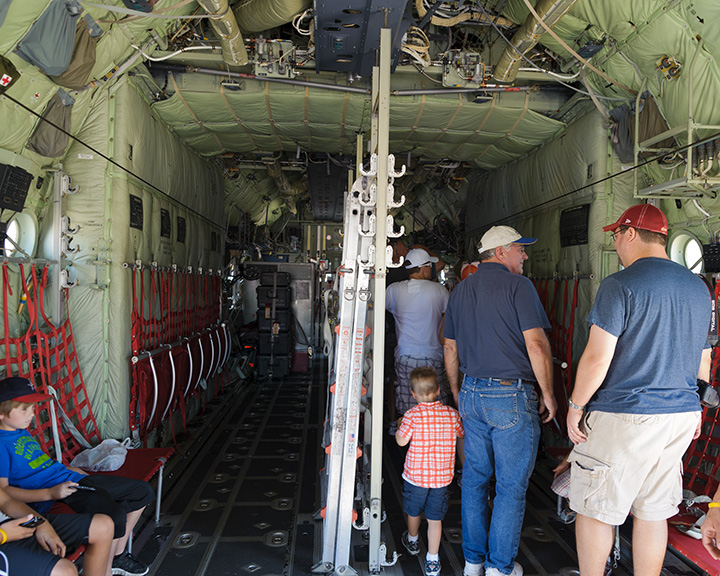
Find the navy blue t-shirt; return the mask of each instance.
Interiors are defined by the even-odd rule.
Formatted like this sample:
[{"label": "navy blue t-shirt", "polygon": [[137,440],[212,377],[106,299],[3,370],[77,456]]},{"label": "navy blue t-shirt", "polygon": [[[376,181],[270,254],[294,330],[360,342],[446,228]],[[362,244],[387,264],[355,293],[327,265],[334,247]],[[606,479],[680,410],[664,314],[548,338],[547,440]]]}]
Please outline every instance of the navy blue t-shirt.
[{"label": "navy blue t-shirt", "polygon": [[[67,481],[78,482],[86,476],[70,470],[44,453],[36,440],[25,430],[6,431],[0,429],[0,477],[8,478],[8,485],[24,489],[38,489],[49,488]],[[52,501],[31,504],[39,513],[45,513],[52,505]]]},{"label": "navy blue t-shirt", "polygon": [[606,278],[600,285],[594,305],[586,321],[619,338],[609,370],[603,383],[589,403],[588,409],[617,413],[654,414],[676,413],[700,410],[696,384],[703,349],[709,347],[707,340],[711,311],[709,291],[701,279],[684,267],[669,260],[658,258],[644,258],[634,262],[631,266]]},{"label": "navy blue t-shirt", "polygon": [[523,331],[538,328],[549,329],[550,325],[535,288],[529,279],[521,275],[512,273],[501,263],[485,262],[478,265],[478,271],[459,283],[450,296],[445,318],[444,336],[457,341],[461,371],[468,376],[479,378],[523,379],[536,380],[528,355]]}]

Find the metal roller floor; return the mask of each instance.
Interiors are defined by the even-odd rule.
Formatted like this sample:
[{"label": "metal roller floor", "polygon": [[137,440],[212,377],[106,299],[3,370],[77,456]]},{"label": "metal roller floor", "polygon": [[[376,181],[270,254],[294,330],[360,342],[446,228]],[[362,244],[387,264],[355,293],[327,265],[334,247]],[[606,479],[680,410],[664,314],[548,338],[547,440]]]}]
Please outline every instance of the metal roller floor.
[{"label": "metal roller floor", "polygon": [[[321,524],[312,518],[319,506],[316,480],[322,463],[320,442],[322,422],[325,415],[325,368],[318,362],[312,374],[294,374],[283,381],[240,385],[207,405],[205,413],[188,426],[189,437],[180,445],[184,458],[175,458],[168,465],[161,521],[157,526],[149,518],[138,532],[134,552],[151,567],[149,576],[305,576],[319,559]],[[561,523],[556,514],[556,500],[549,488],[551,480],[550,464],[539,461],[528,494],[528,504],[518,560],[528,575],[578,575],[573,526]],[[424,576],[425,524],[423,524],[421,554],[414,558],[405,552],[399,540],[405,528],[401,492],[404,451],[397,446],[393,437],[385,436],[383,500],[388,520],[383,524],[389,558],[394,550],[402,554],[395,566],[384,568],[385,575]],[[452,483],[450,508],[443,525],[444,535],[440,553],[443,576],[461,576],[463,564],[461,546],[460,489]],[[363,533],[356,532],[351,554],[353,567],[361,574],[367,573],[368,549]],[[699,573],[669,553],[663,574],[688,575]],[[613,575],[624,576],[633,573],[625,553]],[[626,531],[623,527],[623,552],[627,551]]]}]

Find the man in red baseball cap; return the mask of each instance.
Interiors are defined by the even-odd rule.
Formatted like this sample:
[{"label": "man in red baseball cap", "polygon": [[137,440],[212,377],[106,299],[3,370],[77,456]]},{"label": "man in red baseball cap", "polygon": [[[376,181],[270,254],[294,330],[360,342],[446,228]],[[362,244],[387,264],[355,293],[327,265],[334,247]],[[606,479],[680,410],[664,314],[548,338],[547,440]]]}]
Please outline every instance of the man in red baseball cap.
[{"label": "man in red baseball cap", "polygon": [[590,325],[589,340],[581,358],[569,404],[567,420],[569,438],[576,445],[569,457],[572,467],[569,499],[571,508],[577,512],[576,535],[580,572],[584,576],[602,576],[613,541],[613,526],[623,524],[629,513],[633,514],[633,573],[648,576],[660,575],[667,544],[667,519],[677,513],[682,493],[680,473],[682,456],[699,430],[701,414],[696,379],[709,379],[710,347],[707,341],[711,314],[711,295],[702,280],[685,267],[669,260],[665,249],[669,224],[663,212],[650,204],[639,204],[627,209],[616,222],[602,228],[612,235],[614,245],[624,269],[602,280],[587,320]]}]

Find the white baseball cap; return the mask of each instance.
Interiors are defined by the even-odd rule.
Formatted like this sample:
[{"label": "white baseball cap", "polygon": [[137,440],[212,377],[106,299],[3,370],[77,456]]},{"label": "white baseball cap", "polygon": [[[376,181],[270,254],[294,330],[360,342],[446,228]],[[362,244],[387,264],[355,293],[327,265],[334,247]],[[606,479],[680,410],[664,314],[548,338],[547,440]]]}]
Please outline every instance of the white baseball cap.
[{"label": "white baseball cap", "polygon": [[492,226],[482,237],[478,247],[480,253],[510,244],[516,244],[529,245],[534,244],[537,240],[536,238],[524,237],[512,227],[506,226]]},{"label": "white baseball cap", "polygon": [[435,263],[440,260],[436,257],[431,257],[425,249],[417,248],[409,251],[405,257],[405,268],[421,267],[431,263]]}]

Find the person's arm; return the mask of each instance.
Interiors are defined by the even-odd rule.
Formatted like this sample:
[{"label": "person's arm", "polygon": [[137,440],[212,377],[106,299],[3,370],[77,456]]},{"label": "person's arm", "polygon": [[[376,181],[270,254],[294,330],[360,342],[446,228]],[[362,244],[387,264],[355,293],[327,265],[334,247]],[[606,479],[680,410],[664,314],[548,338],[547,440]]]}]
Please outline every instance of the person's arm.
[{"label": "person's arm", "polygon": [[[615,352],[618,338],[596,325],[591,325],[588,342],[579,362],[575,380],[575,385],[571,394],[573,404],[584,407],[600,387],[606,376]],[[587,436],[578,428],[583,415],[583,411],[568,406],[567,423],[568,435],[571,441],[575,444],[586,442]]]},{"label": "person's arm", "polygon": [[542,327],[537,327],[523,331],[526,347],[532,368],[540,389],[545,410],[541,411],[542,420],[545,424],[553,419],[556,411],[556,404],[553,389],[553,373],[552,354],[550,344],[546,334]]},{"label": "person's arm", "polygon": [[395,436],[397,444],[402,447],[403,446],[407,445],[410,441],[410,439],[400,434],[399,430]]},{"label": "person's arm", "polygon": [[443,347],[444,353],[445,369],[454,399],[456,408],[458,405],[460,386],[460,378],[459,357],[456,340],[446,337],[445,336]]},{"label": "person's arm", "polygon": [[712,348],[707,348],[702,351],[701,363],[698,375],[698,378],[709,382],[710,378],[711,358]]},{"label": "person's arm", "polygon": [[444,346],[445,339],[443,334],[444,332],[445,315],[443,314],[442,318],[438,335],[438,338],[441,346],[445,347]]},{"label": "person's arm", "polygon": [[[702,542],[704,546],[710,554],[716,560],[720,560],[720,549],[717,541],[720,536],[720,508],[714,507],[709,509],[701,528],[702,538]],[[720,502],[720,486],[716,491],[713,497],[713,502]]]},{"label": "person's arm", "polygon": [[11,498],[5,490],[0,489],[0,510],[15,520],[3,523],[1,527],[7,533],[8,541],[18,540],[30,537],[34,533],[37,540],[42,548],[56,555],[65,556],[66,547],[47,520],[36,528],[26,528],[19,525],[40,515],[25,504]]},{"label": "person's arm", "polygon": [[0,478],[0,486],[12,499],[25,503],[42,502],[50,500],[62,500],[76,491],[75,487],[79,484],[70,481],[47,488],[39,489],[24,489],[8,485],[8,478]]}]

